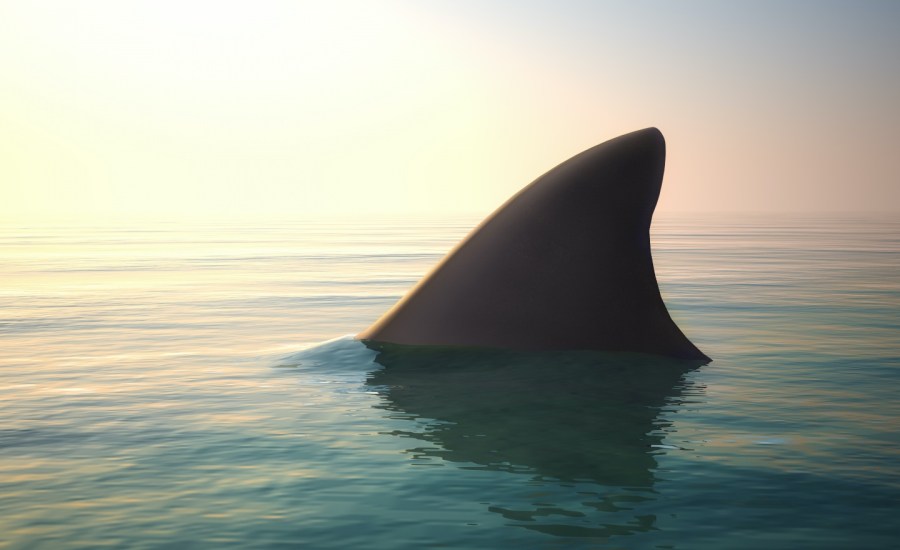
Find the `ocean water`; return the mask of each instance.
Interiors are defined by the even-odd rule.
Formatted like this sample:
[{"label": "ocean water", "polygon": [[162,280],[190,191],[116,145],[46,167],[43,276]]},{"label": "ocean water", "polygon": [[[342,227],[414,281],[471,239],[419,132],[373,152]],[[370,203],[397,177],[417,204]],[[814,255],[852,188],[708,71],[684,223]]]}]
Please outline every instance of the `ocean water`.
[{"label": "ocean water", "polygon": [[652,233],[657,276],[673,318],[713,362],[702,366],[639,355],[577,352],[538,353],[366,346],[349,337],[376,319],[478,221],[469,219],[195,225],[0,227],[0,548],[748,548],[897,548],[900,535],[900,217],[730,217],[657,218]]}]

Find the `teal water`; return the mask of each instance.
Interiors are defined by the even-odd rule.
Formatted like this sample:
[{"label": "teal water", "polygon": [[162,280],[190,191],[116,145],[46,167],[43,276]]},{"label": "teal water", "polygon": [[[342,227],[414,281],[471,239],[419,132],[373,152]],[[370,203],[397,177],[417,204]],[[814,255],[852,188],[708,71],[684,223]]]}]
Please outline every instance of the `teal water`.
[{"label": "teal water", "polygon": [[0,547],[7,548],[892,548],[900,545],[900,343],[900,219],[888,217],[750,217],[658,218],[653,229],[654,256],[662,293],[678,325],[715,361],[705,366],[636,355],[575,352],[524,354],[501,351],[368,347],[347,337],[372,322],[441,257],[477,220],[430,220],[177,226],[158,224],[151,228],[2,226],[0,237]]}]

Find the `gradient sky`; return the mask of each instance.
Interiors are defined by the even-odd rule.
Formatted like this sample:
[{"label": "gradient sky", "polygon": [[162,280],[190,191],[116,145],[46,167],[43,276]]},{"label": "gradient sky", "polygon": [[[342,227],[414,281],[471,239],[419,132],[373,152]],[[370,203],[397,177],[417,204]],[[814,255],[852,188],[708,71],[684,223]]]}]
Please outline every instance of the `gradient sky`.
[{"label": "gradient sky", "polygon": [[412,2],[151,1],[7,2],[0,4],[0,220],[18,223],[116,219],[301,218],[315,216],[487,214],[525,184],[568,157],[606,139],[646,126],[660,127],[668,140],[668,165],[659,212],[900,211],[900,1],[693,2],[480,1]]}]

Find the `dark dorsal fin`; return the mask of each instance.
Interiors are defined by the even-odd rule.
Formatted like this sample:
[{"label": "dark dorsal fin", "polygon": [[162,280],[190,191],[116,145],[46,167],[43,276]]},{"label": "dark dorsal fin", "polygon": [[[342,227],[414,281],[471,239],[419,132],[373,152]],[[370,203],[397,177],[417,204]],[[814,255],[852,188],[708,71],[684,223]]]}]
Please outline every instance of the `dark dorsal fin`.
[{"label": "dark dorsal fin", "polygon": [[574,349],[645,352],[687,359],[709,359],[682,334],[669,315],[658,290],[650,251],[649,228],[661,186],[665,161],[665,140],[656,128],[648,128],[615,138],[580,153],[536,179],[487,218],[460,243],[423,280],[371,327],[358,335],[360,339],[403,344],[479,346],[527,350]]}]

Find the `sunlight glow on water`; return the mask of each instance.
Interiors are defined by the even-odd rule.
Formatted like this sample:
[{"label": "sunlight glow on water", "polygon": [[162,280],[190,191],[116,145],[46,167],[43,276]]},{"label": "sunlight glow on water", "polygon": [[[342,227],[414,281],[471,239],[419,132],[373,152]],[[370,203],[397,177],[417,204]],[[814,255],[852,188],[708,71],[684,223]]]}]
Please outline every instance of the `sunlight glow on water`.
[{"label": "sunlight glow on water", "polygon": [[658,219],[653,228],[654,259],[663,296],[679,325],[715,362],[699,368],[673,371],[652,361],[567,354],[549,356],[421,354],[369,349],[351,339],[326,340],[361,330],[385,310],[472,227],[473,220],[269,224],[253,226],[159,226],[144,230],[92,227],[0,228],[0,544],[10,548],[221,548],[392,548],[442,545],[455,548],[532,547],[683,548],[889,548],[900,542],[895,510],[900,498],[900,406],[895,395],[900,376],[900,219],[710,217]]}]

